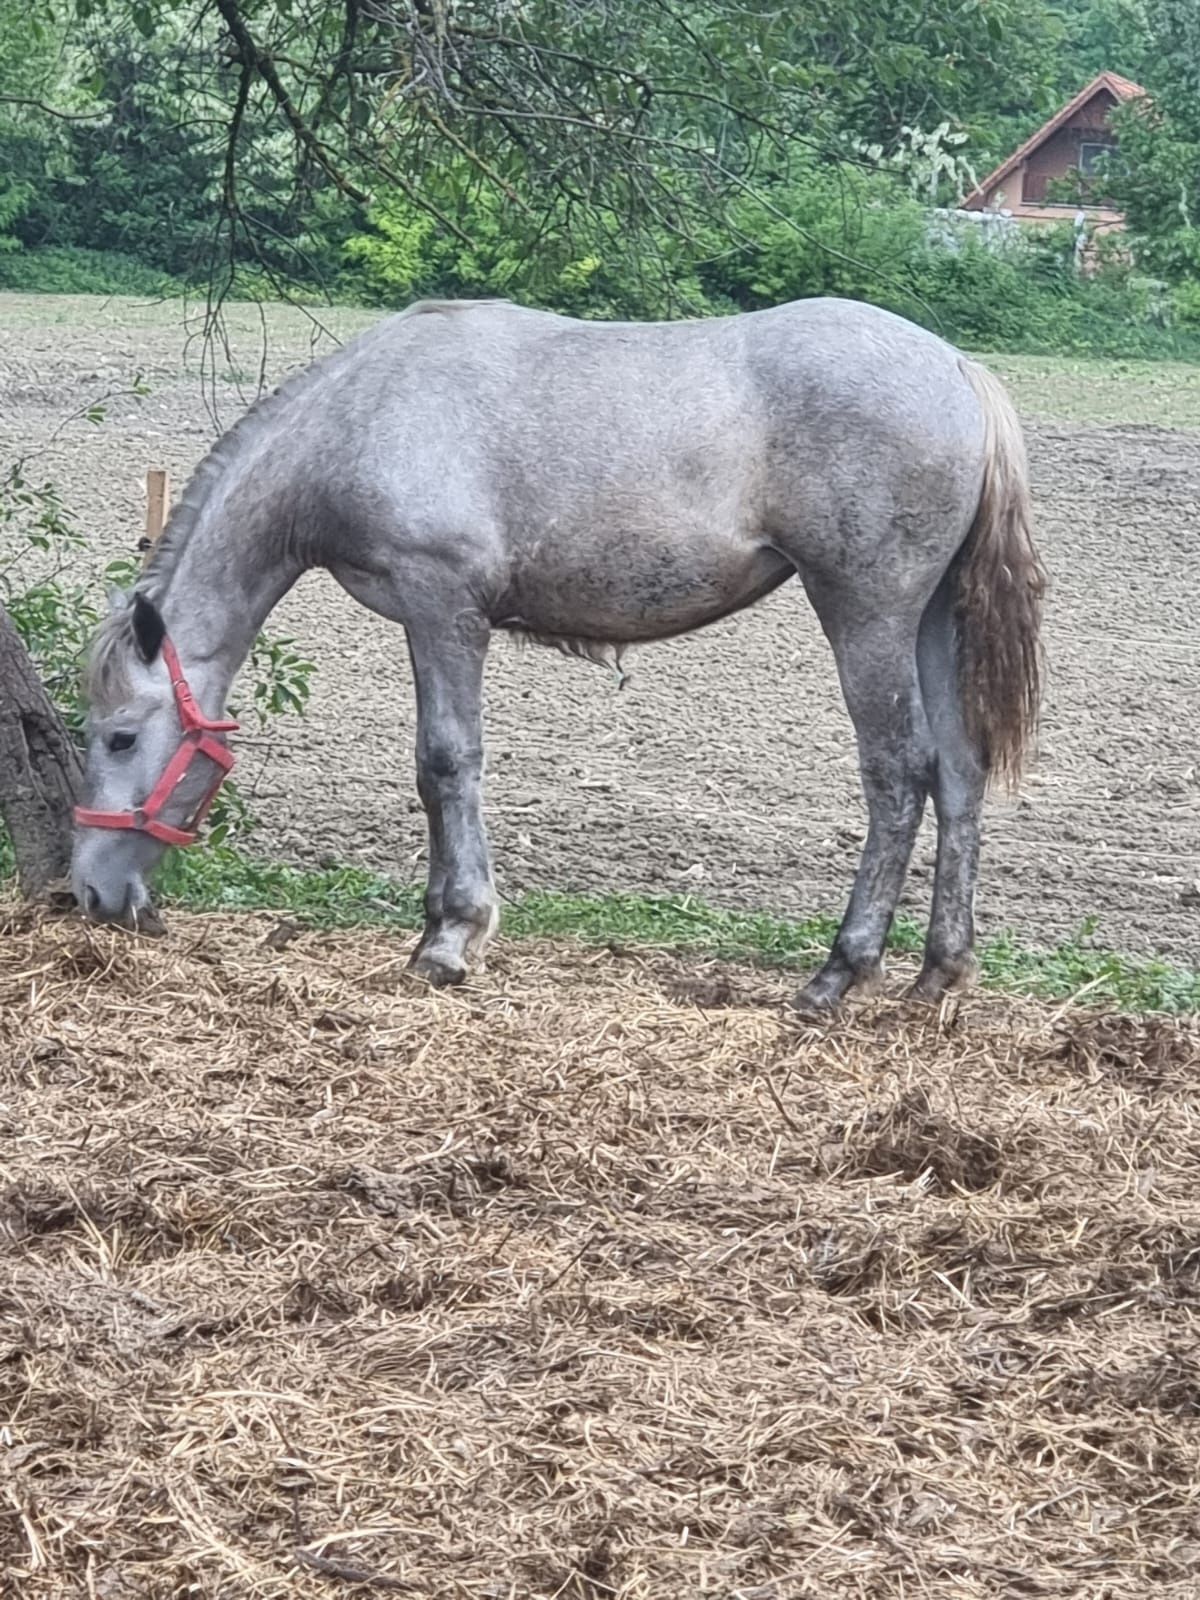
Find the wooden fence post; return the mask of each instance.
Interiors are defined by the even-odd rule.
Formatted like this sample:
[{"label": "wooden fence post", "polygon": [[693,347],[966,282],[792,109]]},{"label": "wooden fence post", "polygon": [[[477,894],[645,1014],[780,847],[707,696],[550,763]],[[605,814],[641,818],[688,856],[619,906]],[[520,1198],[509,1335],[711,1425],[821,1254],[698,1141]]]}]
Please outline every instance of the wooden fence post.
[{"label": "wooden fence post", "polygon": [[146,522],[145,535],[139,542],[138,549],[143,552],[143,565],[147,563],[164,527],[170,511],[170,481],[168,472],[164,469],[150,469],[146,476]]}]

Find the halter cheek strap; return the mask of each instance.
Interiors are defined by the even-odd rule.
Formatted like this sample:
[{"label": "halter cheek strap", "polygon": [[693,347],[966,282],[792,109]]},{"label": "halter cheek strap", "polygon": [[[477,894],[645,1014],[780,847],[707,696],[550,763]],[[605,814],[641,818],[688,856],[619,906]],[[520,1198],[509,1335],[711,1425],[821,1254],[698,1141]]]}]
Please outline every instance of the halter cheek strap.
[{"label": "halter cheek strap", "polygon": [[[121,813],[75,807],[74,817],[80,826],[144,832],[164,844],[180,846],[192,845],[221,785],[236,761],[232,752],[212,735],[238,731],[237,721],[208,719],[201,711],[184,676],[177,653],[169,638],[164,637],[160,650],[169,673],[182,733],[180,742],[154,788],[142,806]],[[159,819],[160,815],[197,758],[205,758],[216,767],[215,776],[192,815],[189,828],[175,827]]]}]

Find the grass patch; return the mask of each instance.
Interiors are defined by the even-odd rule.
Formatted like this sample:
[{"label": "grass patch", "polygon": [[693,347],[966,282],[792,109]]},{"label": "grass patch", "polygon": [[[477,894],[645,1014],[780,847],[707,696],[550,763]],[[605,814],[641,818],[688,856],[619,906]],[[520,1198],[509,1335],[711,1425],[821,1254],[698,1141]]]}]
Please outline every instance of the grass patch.
[{"label": "grass patch", "polygon": [[[820,915],[794,922],[760,913],[723,910],[689,896],[580,895],[536,891],[503,906],[504,932],[511,937],[570,938],[597,945],[629,945],[701,953],[716,957],[804,968],[822,959],[836,933],[837,918]],[[422,922],[422,889],[356,867],[303,869],[256,859],[229,845],[169,854],[158,884],[163,903],[195,911],[275,911],[315,927],[385,926],[414,931]],[[1008,932],[991,937],[978,950],[984,985],[999,991],[1054,1000],[1080,999],[1132,1012],[1200,1013],[1200,973],[1153,958],[1129,956],[1092,944],[1092,926],[1085,924],[1074,937],[1051,947],[1029,946]],[[914,955],[923,947],[924,927],[903,915],[895,921],[888,943],[892,953]],[[14,863],[0,828],[0,886],[13,875]]]},{"label": "grass patch", "polygon": [[[835,918],[820,916],[794,922],[762,914],[722,910],[690,897],[643,897],[626,893],[597,897],[538,892],[504,906],[504,932],[514,937],[572,938],[595,944],[620,944],[689,951],[774,965],[805,967],[821,958],[838,926]],[[354,867],[306,870],[257,861],[228,846],[175,854],[161,880],[164,901],[195,910],[276,910],[318,927],[381,925],[414,930],[421,922],[421,890]],[[1077,997],[1132,1012],[1200,1013],[1200,973],[1151,958],[1125,956],[1093,945],[1087,924],[1072,938],[1050,948],[1027,946],[1008,933],[987,939],[979,951],[984,983],[991,989],[1064,1001]],[[898,918],[888,944],[893,953],[914,954],[922,948],[924,928],[910,918]]]},{"label": "grass patch", "polygon": [[977,358],[1005,381],[1022,416],[1045,421],[1061,421],[1108,425],[1151,425],[1165,428],[1200,429],[1200,365],[1178,360],[1105,359],[989,352]]}]

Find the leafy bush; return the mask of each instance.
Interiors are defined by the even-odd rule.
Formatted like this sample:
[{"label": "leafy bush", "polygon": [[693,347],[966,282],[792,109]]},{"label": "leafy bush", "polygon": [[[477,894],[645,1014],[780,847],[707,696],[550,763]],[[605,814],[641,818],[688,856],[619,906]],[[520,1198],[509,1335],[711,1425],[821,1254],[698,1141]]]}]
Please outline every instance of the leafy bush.
[{"label": "leafy bush", "polygon": [[1176,323],[1182,328],[1189,330],[1200,330],[1200,280],[1190,279],[1176,285],[1171,295],[1173,312]]},{"label": "leafy bush", "polygon": [[371,304],[400,305],[419,297],[508,297],[583,317],[658,317],[683,309],[696,314],[713,308],[700,283],[695,262],[671,230],[659,229],[651,240],[657,270],[649,275],[621,231],[620,220],[585,207],[573,210],[559,195],[540,202],[513,189],[509,193],[468,181],[462,170],[450,163],[424,186],[427,198],[453,222],[457,234],[401,193],[382,195],[345,244],[341,289]]},{"label": "leafy bush", "polygon": [[[1170,304],[1155,281],[1136,276],[1114,250],[1100,249],[1101,269],[1093,278],[1078,275],[1072,226],[1020,233],[1006,248],[990,247],[971,229],[956,236],[952,248],[933,236],[927,209],[913,198],[908,171],[895,167],[857,173],[815,161],[774,178],[768,175],[734,207],[729,231],[697,225],[687,241],[665,231],[654,242],[661,259],[647,284],[617,235],[608,234],[601,219],[538,217],[519,198],[507,202],[493,190],[462,190],[455,218],[471,241],[466,245],[403,196],[384,197],[371,212],[367,227],[347,239],[347,286],[370,303],[400,305],[423,295],[503,295],[585,317],[648,317],[751,309],[809,296],[836,295],[879,303],[971,348],[1121,357],[1190,356],[1200,348],[1183,316],[1173,329]],[[662,261],[669,263],[675,299],[668,303],[660,288]]]},{"label": "leafy bush", "polygon": [[32,184],[15,177],[9,172],[0,172],[0,254],[6,254],[20,249],[19,241],[11,229],[31,200],[34,192]]},{"label": "leafy bush", "polygon": [[105,294],[162,297],[181,293],[184,286],[169,275],[131,256],[112,251],[69,247],[0,250],[0,290],[28,293],[65,294]]},{"label": "leafy bush", "polygon": [[712,257],[699,266],[700,279],[709,290],[741,307],[763,306],[814,295],[832,295],[869,300],[897,308],[912,302],[926,249],[924,214],[897,177],[881,174],[849,175],[837,168],[813,165],[766,189],[763,196],[746,195],[734,216],[739,240],[733,248],[718,249],[719,241],[711,241]]},{"label": "leafy bush", "polygon": [[1172,281],[1200,278],[1200,11],[1192,0],[1145,0],[1144,9],[1150,39],[1143,80],[1149,95],[1120,107],[1114,117],[1123,156],[1113,187],[1116,198],[1124,210],[1138,255],[1145,267]]},{"label": "leafy bush", "polygon": [[1102,272],[1091,278],[1038,269],[1036,261],[1006,258],[974,246],[929,260],[925,291],[929,304],[937,311],[943,332],[954,341],[974,348],[1087,356],[1195,358],[1200,352],[1200,339],[1171,327],[1167,304],[1155,285],[1124,270]]}]

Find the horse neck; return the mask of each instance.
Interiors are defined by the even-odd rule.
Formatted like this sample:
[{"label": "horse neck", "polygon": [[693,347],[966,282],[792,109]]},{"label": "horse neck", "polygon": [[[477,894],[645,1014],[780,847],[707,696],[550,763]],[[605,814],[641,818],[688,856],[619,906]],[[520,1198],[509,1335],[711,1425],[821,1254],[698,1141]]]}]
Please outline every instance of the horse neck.
[{"label": "horse neck", "polygon": [[289,532],[287,521],[270,499],[237,494],[235,484],[231,491],[213,497],[201,510],[154,596],[199,701],[209,715],[219,714],[237,671],[245,661],[266,618],[307,567]]}]

